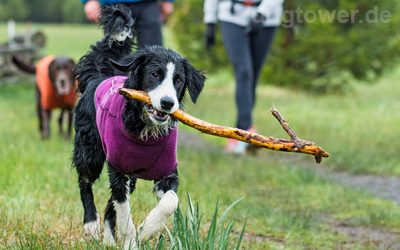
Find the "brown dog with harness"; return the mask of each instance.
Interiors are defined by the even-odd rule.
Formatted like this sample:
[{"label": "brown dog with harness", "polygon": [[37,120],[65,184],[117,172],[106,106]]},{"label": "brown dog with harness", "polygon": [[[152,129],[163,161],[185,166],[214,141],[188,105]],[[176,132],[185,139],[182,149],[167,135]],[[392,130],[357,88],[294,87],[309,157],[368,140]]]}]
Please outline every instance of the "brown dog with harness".
[{"label": "brown dog with harness", "polygon": [[57,108],[61,108],[61,113],[58,122],[60,135],[63,135],[63,123],[65,110],[68,114],[68,127],[66,137],[70,139],[72,131],[73,113],[72,111],[76,104],[76,84],[74,80],[73,71],[75,64],[73,60],[65,57],[61,57],[47,56],[41,59],[36,66],[27,64],[18,58],[14,56],[13,61],[16,65],[19,68],[27,73],[36,74],[36,92],[37,112],[39,120],[39,127],[42,139],[46,139],[50,138],[50,127],[51,111]]}]

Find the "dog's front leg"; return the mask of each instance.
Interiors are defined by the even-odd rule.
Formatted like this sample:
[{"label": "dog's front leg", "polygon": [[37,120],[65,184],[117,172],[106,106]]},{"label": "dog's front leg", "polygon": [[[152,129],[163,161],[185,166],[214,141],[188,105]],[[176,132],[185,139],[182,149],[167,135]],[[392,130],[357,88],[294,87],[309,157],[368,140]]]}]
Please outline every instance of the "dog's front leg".
[{"label": "dog's front leg", "polygon": [[[124,249],[136,249],[136,230],[133,224],[130,210],[129,197],[130,192],[132,186],[131,181],[128,177],[122,174],[117,171],[108,163],[108,169],[112,196],[111,196],[115,211],[116,215],[117,232],[118,238],[122,241],[124,245]],[[108,241],[111,239],[109,235]]]},{"label": "dog's front leg", "polygon": [[161,181],[157,182],[153,188],[159,200],[159,204],[150,212],[139,228],[139,236],[141,240],[146,239],[151,239],[164,228],[166,220],[170,216],[176,211],[178,204],[177,188],[179,184],[178,175],[176,171],[168,177]]}]

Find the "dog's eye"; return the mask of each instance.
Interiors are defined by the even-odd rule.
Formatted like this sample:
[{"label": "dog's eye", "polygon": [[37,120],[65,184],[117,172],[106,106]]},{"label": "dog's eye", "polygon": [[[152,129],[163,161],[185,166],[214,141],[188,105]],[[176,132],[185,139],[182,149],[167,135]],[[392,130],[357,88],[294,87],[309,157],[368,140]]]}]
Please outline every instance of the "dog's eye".
[{"label": "dog's eye", "polygon": [[157,72],[153,72],[151,75],[153,76],[151,77],[158,78],[159,74]]},{"label": "dog's eye", "polygon": [[175,81],[177,85],[179,85],[183,82],[182,81],[179,77],[178,79],[175,80],[177,81]]}]

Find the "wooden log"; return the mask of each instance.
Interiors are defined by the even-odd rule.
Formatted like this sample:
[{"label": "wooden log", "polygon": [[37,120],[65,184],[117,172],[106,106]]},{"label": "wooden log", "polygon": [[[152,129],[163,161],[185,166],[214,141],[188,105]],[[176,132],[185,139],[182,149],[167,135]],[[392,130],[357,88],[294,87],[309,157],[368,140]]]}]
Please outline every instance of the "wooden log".
[{"label": "wooden log", "polygon": [[[217,136],[239,140],[256,146],[273,150],[281,151],[302,153],[314,155],[317,163],[321,162],[323,157],[329,157],[330,155],[321,148],[316,146],[314,142],[306,141],[298,138],[294,131],[290,128],[288,124],[273,106],[270,111],[275,118],[279,121],[284,130],[288,133],[291,138],[290,140],[264,136],[236,128],[221,126],[209,123],[194,117],[180,110],[178,110],[171,115],[180,122],[204,133]],[[122,88],[118,92],[128,98],[134,99],[151,105],[150,97],[144,92],[130,89]]]}]

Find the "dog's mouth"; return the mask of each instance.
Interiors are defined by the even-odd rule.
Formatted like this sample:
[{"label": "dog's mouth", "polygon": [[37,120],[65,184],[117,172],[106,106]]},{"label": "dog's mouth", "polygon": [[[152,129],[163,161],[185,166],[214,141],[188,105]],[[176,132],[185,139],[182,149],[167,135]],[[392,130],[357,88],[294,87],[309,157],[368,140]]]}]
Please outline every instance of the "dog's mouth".
[{"label": "dog's mouth", "polygon": [[145,106],[150,116],[150,118],[154,121],[159,124],[164,123],[169,119],[170,115],[167,113],[156,110],[152,105],[148,104],[145,105]]},{"label": "dog's mouth", "polygon": [[57,89],[57,93],[59,96],[63,96],[67,95],[71,92],[70,89],[71,88],[66,88],[68,89]]}]

